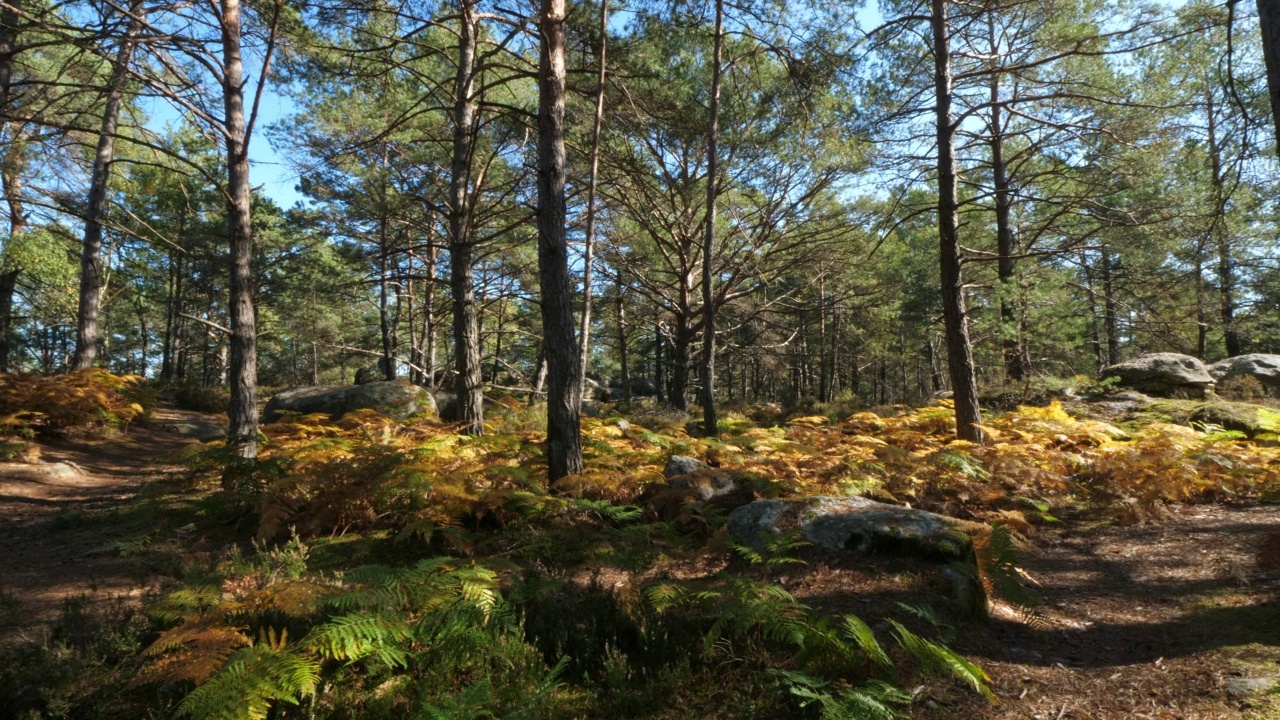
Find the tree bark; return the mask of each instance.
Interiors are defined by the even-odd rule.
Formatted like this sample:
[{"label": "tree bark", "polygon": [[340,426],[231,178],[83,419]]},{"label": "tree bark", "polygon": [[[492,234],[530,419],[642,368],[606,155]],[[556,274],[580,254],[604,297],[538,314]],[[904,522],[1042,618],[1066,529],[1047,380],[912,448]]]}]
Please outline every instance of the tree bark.
[{"label": "tree bark", "polygon": [[1273,119],[1275,150],[1280,156],[1280,0],[1257,0],[1264,60],[1266,67],[1267,82]]},{"label": "tree bark", "polygon": [[463,432],[474,435],[482,435],[484,431],[482,374],[480,340],[473,275],[474,253],[470,223],[470,171],[476,108],[472,97],[476,48],[475,0],[461,0],[461,16],[454,104],[453,155],[451,168],[449,221],[450,233],[450,279],[453,310],[454,355],[459,419],[464,425]]},{"label": "tree bark", "polygon": [[606,70],[607,66],[608,0],[600,0],[599,30],[600,42],[597,92],[592,134],[589,184],[583,259],[584,266],[582,311],[580,320],[578,370],[575,380],[580,397],[586,391],[586,374],[589,360],[592,305],[592,281],[597,213],[596,209],[600,140],[604,110]]},{"label": "tree bark", "polygon": [[107,196],[119,118],[130,63],[143,19],[140,14],[145,12],[142,3],[136,0],[130,4],[126,31],[113,64],[92,171],[87,201],[82,251],[75,351],[71,367],[75,370],[89,369],[96,363],[100,341],[99,317],[105,281],[102,253],[103,231],[102,222],[107,210]]},{"label": "tree bark", "polygon": [[1242,351],[1242,343],[1235,323],[1235,278],[1231,260],[1229,230],[1226,223],[1227,194],[1223,172],[1221,152],[1217,129],[1214,98],[1211,89],[1206,97],[1207,131],[1211,169],[1211,181],[1214,194],[1214,206],[1211,221],[1211,231],[1217,253],[1217,272],[1219,284],[1219,305],[1220,317],[1223,327],[1225,349],[1228,357],[1239,356]]},{"label": "tree bark", "polygon": [[566,81],[565,0],[543,0],[540,22],[541,33],[539,73],[538,154],[537,170],[538,204],[537,214],[539,274],[544,341],[548,365],[547,430],[548,481],[553,482],[569,475],[580,474],[583,468],[580,432],[580,410],[582,394],[576,381],[580,372],[574,332],[566,230],[565,174],[566,156],[564,144]]},{"label": "tree bark", "polygon": [[1120,343],[1118,327],[1118,305],[1114,295],[1112,258],[1107,245],[1103,244],[1100,253],[1100,262],[1103,282],[1104,328],[1107,338],[1107,365],[1114,364],[1120,361]]},{"label": "tree bark", "polygon": [[954,129],[951,116],[952,98],[952,82],[947,11],[947,0],[932,0],[932,15],[931,20],[934,49],[937,140],[938,216],[942,302],[958,437],[973,442],[983,442],[975,369],[968,332],[958,233],[957,198],[954,150]]},{"label": "tree bark", "polygon": [[221,18],[224,62],[224,94],[228,182],[227,190],[231,272],[230,285],[230,346],[229,377],[231,390],[229,440],[242,459],[256,459],[259,416],[257,405],[256,324],[254,301],[253,247],[247,133],[244,99],[243,61],[241,55],[241,29],[240,0],[221,0],[222,14]]},{"label": "tree bark", "polygon": [[707,192],[707,202],[702,259],[702,294],[704,327],[701,378],[702,384],[703,432],[706,437],[718,436],[718,426],[715,395],[715,309],[712,266],[713,262],[718,186],[718,165],[719,161],[717,149],[723,54],[723,0],[715,0],[715,27],[711,92],[709,105]]},{"label": "tree bark", "polygon": [[[1000,293],[1001,336],[1006,374],[1011,381],[1022,381],[1028,372],[1027,357],[1019,327],[1017,302],[1014,295],[1016,278],[1014,238],[1011,219],[1012,194],[1004,156],[1004,123],[1000,102],[1000,76],[992,67],[989,81],[990,99],[989,136],[994,192],[994,203],[997,231],[997,264]],[[997,47],[996,31],[993,16],[988,12],[988,38],[993,54]]]}]

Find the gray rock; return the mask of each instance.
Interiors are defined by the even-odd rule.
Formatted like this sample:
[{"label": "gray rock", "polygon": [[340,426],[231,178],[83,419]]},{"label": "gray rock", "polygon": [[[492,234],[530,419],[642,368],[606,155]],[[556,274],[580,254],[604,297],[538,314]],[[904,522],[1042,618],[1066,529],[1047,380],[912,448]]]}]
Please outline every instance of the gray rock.
[{"label": "gray rock", "polygon": [[58,479],[69,480],[83,476],[84,473],[77,464],[66,462],[52,462],[54,463],[42,464],[35,466],[36,472],[54,479]]},{"label": "gray rock", "polygon": [[1265,386],[1273,390],[1280,389],[1280,355],[1273,354],[1253,353],[1225,359],[1208,366],[1209,374],[1218,381],[1244,376],[1253,377]]},{"label": "gray rock", "polygon": [[354,382],[357,386],[374,382],[385,381],[387,362],[386,357],[379,359],[376,364],[360,368],[356,371]]},{"label": "gray rock", "polygon": [[674,477],[691,473],[707,468],[707,466],[699,460],[688,456],[674,455],[668,461],[664,467],[663,474],[665,478],[670,479]]},{"label": "gray rock", "polygon": [[712,469],[706,469],[669,477],[668,485],[673,488],[689,488],[694,490],[696,497],[703,502],[735,492],[738,488],[737,484],[730,474]]},{"label": "gray rock", "polygon": [[1265,694],[1280,686],[1280,677],[1261,677],[1257,678],[1245,677],[1233,677],[1223,680],[1223,686],[1225,691],[1234,697],[1242,699],[1257,695]]},{"label": "gray rock", "polygon": [[583,403],[608,402],[611,398],[611,393],[609,388],[590,378],[584,378],[583,395]]},{"label": "gray rock", "polygon": [[319,386],[290,389],[276,394],[266,405],[263,420],[267,423],[278,421],[281,412],[294,412],[306,414],[324,413],[335,419],[358,409],[372,409],[384,415],[397,419],[403,419],[423,413],[437,414],[436,403],[430,392],[421,387],[400,381],[381,381],[352,386]]},{"label": "gray rock", "polygon": [[740,507],[730,512],[728,528],[731,535],[737,542],[762,550],[764,533],[785,533],[799,529],[810,543],[829,551],[908,555],[943,560],[969,560],[972,555],[972,538],[960,529],[962,521],[923,511],[874,501],[860,497],[826,497],[819,496],[792,500],[760,500]]},{"label": "gray rock", "polygon": [[620,431],[624,433],[628,432],[632,427],[631,423],[625,419],[621,419],[617,421],[616,425]]},{"label": "gray rock", "polygon": [[227,434],[227,428],[221,424],[202,418],[192,418],[194,419],[168,425],[167,428],[173,432],[184,436],[193,437],[203,442],[207,442],[225,438]]},{"label": "gray rock", "polygon": [[1213,391],[1215,381],[1201,361],[1193,357],[1176,353],[1156,353],[1141,356],[1103,368],[1101,377],[1118,377],[1121,385],[1147,393],[1171,397],[1204,397]]}]

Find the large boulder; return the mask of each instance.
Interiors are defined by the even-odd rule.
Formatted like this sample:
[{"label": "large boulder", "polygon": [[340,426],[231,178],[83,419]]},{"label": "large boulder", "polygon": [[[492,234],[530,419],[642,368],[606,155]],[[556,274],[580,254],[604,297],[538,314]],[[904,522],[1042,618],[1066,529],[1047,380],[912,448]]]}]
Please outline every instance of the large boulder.
[{"label": "large boulder", "polygon": [[271,398],[264,411],[264,422],[270,423],[279,419],[281,412],[293,412],[305,414],[325,413],[333,420],[358,409],[371,409],[394,419],[403,419],[423,413],[437,414],[436,402],[430,393],[422,387],[401,381],[381,381],[351,386],[319,386],[296,388],[280,392]]},{"label": "large boulder", "polygon": [[1208,367],[1208,372],[1218,382],[1237,377],[1252,377],[1273,392],[1280,390],[1280,355],[1272,354],[1254,353],[1228,358],[1214,363]]},{"label": "large boulder", "polygon": [[787,533],[799,529],[806,540],[818,547],[829,551],[903,555],[946,561],[972,559],[972,538],[966,531],[967,526],[979,525],[919,510],[875,501],[860,497],[829,497],[817,496],[792,500],[759,500],[737,508],[730,513],[728,527],[731,536],[741,544],[761,550],[766,533]]},{"label": "large boulder", "polygon": [[1121,385],[1146,393],[1168,397],[1199,398],[1206,397],[1214,389],[1215,381],[1204,364],[1196,358],[1178,353],[1154,353],[1141,356],[1106,367],[1101,372],[1101,378],[1117,377]]}]

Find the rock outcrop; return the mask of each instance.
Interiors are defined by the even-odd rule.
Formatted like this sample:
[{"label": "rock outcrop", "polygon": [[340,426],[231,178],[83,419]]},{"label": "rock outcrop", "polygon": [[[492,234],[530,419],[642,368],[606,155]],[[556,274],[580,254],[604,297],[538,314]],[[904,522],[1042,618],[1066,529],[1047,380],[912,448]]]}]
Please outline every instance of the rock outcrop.
[{"label": "rock outcrop", "polygon": [[1273,393],[1280,390],[1280,355],[1273,354],[1253,353],[1225,359],[1208,366],[1208,373],[1218,382],[1238,377],[1252,377]]},{"label": "rock outcrop", "polygon": [[371,409],[394,419],[402,419],[425,413],[437,415],[436,402],[429,392],[423,388],[403,381],[382,381],[350,386],[318,386],[289,389],[276,394],[266,405],[263,418],[266,423],[275,422],[283,411],[306,414],[325,413],[333,420],[358,409]]},{"label": "rock outcrop", "polygon": [[972,559],[972,537],[964,530],[967,525],[979,525],[919,510],[875,501],[860,497],[829,497],[817,496],[792,500],[759,500],[737,508],[730,513],[728,527],[731,535],[738,543],[761,550],[767,533],[786,533],[799,530],[807,541],[827,551],[904,555],[944,561],[967,561]]},{"label": "rock outcrop", "polygon": [[1168,397],[1197,398],[1205,397],[1214,390],[1215,380],[1204,364],[1196,358],[1176,353],[1154,353],[1141,356],[1106,367],[1100,373],[1102,378],[1117,377],[1122,386],[1132,388],[1145,393]]}]

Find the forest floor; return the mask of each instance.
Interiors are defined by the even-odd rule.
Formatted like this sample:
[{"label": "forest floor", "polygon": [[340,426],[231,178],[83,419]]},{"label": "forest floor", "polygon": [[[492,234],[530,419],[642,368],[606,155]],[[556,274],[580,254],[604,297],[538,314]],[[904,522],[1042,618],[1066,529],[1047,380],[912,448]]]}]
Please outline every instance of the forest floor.
[{"label": "forest floor", "polygon": [[0,643],[17,639],[38,637],[42,625],[55,618],[69,602],[90,606],[113,600],[137,600],[152,585],[149,571],[114,544],[137,530],[134,522],[121,522],[147,484],[183,469],[174,455],[201,437],[215,436],[221,430],[209,415],[170,408],[158,408],[150,424],[134,426],[115,434],[75,437],[40,443],[37,463],[2,462],[0,470]]},{"label": "forest floor", "polygon": [[[1020,562],[1042,600],[1035,623],[1007,613],[983,620],[953,620],[955,634],[950,646],[982,665],[992,677],[997,704],[940,685],[918,688],[914,718],[1077,718],[1280,719],[1280,696],[1273,691],[1280,678],[1280,508],[1193,505],[1172,507],[1164,518],[1129,526],[1082,516],[1038,529]],[[163,575],[118,545],[151,523],[185,522],[190,514],[135,516],[129,509],[158,482],[182,470],[174,455],[198,436],[216,430],[208,416],[161,408],[150,425],[103,437],[69,439],[41,446],[40,464],[0,463],[0,643],[22,638],[40,640],[41,627],[72,602],[102,607],[111,599],[130,604],[153,589]],[[828,612],[856,612],[870,619],[895,602],[947,601],[935,574],[903,565],[811,558],[808,565],[768,571],[801,602]]]}]

